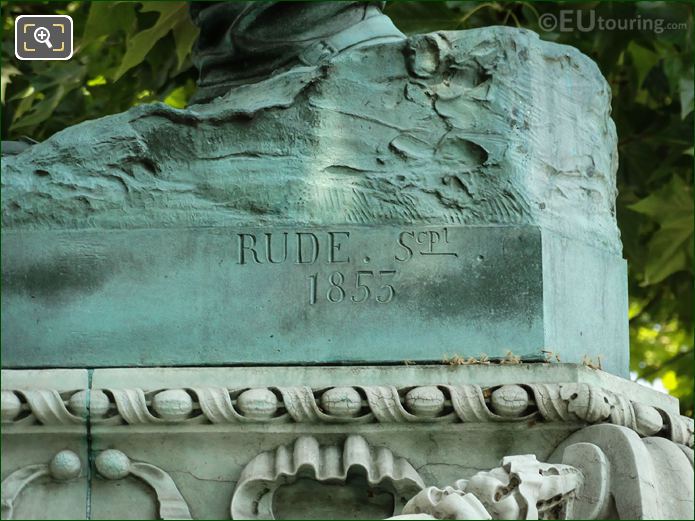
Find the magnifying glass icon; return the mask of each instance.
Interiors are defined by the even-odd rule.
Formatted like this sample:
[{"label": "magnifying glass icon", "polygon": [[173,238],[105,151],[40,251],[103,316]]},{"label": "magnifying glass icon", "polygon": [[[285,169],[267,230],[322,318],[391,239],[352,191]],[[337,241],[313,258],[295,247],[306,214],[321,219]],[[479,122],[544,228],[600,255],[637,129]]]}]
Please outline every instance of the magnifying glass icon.
[{"label": "magnifying glass icon", "polygon": [[50,34],[49,30],[42,26],[39,26],[34,32],[34,37],[37,42],[44,44],[50,49],[52,48],[50,41]]}]

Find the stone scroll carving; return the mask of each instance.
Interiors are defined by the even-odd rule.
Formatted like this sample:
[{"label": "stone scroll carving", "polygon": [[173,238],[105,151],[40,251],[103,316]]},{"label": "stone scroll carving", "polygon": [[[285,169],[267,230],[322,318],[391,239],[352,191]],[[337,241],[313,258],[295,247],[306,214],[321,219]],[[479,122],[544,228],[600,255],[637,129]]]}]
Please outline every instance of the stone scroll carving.
[{"label": "stone scroll carving", "polygon": [[[3,389],[1,393],[1,418],[3,424],[12,423],[28,423],[37,422],[43,425],[67,425],[84,423],[87,413],[86,402],[87,390],[82,390],[71,393],[67,396],[63,393],[50,389],[25,389],[12,391]],[[24,402],[30,414],[21,416]]]},{"label": "stone scroll carving", "polygon": [[584,476],[584,485],[578,493],[571,515],[571,519],[692,519],[694,506],[694,494],[693,453],[692,449],[660,437],[641,438],[633,431],[623,426],[603,424],[589,426],[573,434],[559,446],[551,456],[550,461],[562,461],[579,469]]},{"label": "stone scroll carving", "polygon": [[538,462],[534,455],[507,456],[501,460],[501,466],[491,470],[477,473],[469,480],[458,480],[453,487],[439,488],[429,487],[412,498],[403,509],[403,514],[393,519],[564,519],[577,491],[582,486],[582,473],[572,466],[561,464],[556,465]]},{"label": "stone scroll carving", "polygon": [[159,518],[165,520],[192,519],[188,506],[170,475],[160,468],[147,463],[131,461],[123,452],[113,449],[102,451],[96,458],[95,465],[99,475],[109,480],[118,480],[131,475],[140,479],[152,488],[155,493],[159,506]]},{"label": "stone scroll carving", "polygon": [[364,475],[368,486],[374,489],[388,492],[393,495],[393,514],[398,514],[407,500],[425,487],[420,476],[407,460],[395,456],[389,449],[382,447],[370,447],[363,437],[351,434],[343,443],[331,445],[320,445],[316,438],[309,436],[301,436],[292,445],[279,447],[273,451],[261,453],[248,463],[242,472],[234,492],[231,503],[231,514],[233,519],[277,519],[275,510],[278,506],[274,497],[280,487],[294,483],[305,477],[318,483],[350,485],[346,482],[353,474]]},{"label": "stone scroll carving", "polygon": [[445,489],[429,487],[413,497],[395,519],[691,519],[694,506],[693,449],[660,437],[640,438],[636,432],[624,426],[609,424],[598,424],[579,430],[565,440],[550,457],[551,463],[539,463],[534,455],[510,456],[503,458],[499,468],[475,474],[470,480],[460,480]]},{"label": "stone scroll carving", "polygon": [[476,385],[385,386],[351,386],[316,389],[307,386],[231,389],[220,387],[201,387],[147,391],[140,389],[109,389],[60,393],[49,390],[2,390],[2,424],[26,424],[57,425],[84,423],[88,415],[93,424],[118,425],[160,424],[165,425],[184,423],[191,424],[317,423],[336,424],[393,423],[464,423],[525,421],[607,423],[627,427],[642,436],[660,436],[689,447],[693,447],[693,419],[634,401],[623,395],[583,383],[533,384],[484,387]]},{"label": "stone scroll carving", "polygon": [[33,482],[46,476],[56,481],[69,481],[78,477],[81,473],[82,465],[80,458],[71,450],[62,450],[55,455],[48,464],[38,464],[25,466],[13,472],[2,481],[1,490],[2,519],[13,519],[14,508],[20,493]]}]

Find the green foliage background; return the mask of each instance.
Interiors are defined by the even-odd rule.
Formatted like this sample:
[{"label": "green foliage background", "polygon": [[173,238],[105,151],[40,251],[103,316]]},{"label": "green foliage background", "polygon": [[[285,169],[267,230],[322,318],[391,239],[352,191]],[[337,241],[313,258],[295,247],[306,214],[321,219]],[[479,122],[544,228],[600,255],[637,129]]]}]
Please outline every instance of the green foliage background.
[{"label": "green foliage background", "polygon": [[[693,88],[693,8],[689,2],[593,2],[579,3],[521,2],[390,2],[385,10],[405,33],[476,28],[491,25],[511,25],[535,30],[545,39],[572,45],[596,60],[613,90],[613,115],[618,131],[620,152],[618,218],[629,268],[631,357],[633,371],[646,380],[660,378],[667,389],[681,400],[683,414],[693,415]],[[175,107],[184,107],[195,87],[196,74],[189,56],[198,31],[189,20],[185,2],[3,2],[2,81],[2,139],[30,138],[39,141],[64,128],[84,120],[120,112],[138,104],[161,100]],[[14,58],[13,23],[17,14],[71,14],[75,27],[75,56],[68,62],[20,62]],[[663,20],[664,30],[543,31],[538,19],[546,12],[559,16],[562,9],[617,20]]]}]

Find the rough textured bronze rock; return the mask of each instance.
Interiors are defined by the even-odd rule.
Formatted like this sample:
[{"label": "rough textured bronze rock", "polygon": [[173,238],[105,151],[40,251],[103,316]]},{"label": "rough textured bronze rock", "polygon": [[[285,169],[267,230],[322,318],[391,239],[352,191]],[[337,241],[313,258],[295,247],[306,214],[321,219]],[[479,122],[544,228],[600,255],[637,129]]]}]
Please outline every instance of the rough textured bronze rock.
[{"label": "rough textured bronze rock", "polygon": [[180,110],[160,104],[138,106],[124,113],[73,126],[17,155],[6,158],[3,164],[3,224],[9,228],[120,228],[267,223],[336,224],[409,223],[432,224],[536,224],[618,253],[621,249],[614,215],[616,154],[615,128],[609,117],[611,92],[594,63],[575,49],[542,41],[530,31],[492,27],[477,30],[431,34],[346,51],[318,66],[298,66],[260,82],[233,87],[221,99]]}]

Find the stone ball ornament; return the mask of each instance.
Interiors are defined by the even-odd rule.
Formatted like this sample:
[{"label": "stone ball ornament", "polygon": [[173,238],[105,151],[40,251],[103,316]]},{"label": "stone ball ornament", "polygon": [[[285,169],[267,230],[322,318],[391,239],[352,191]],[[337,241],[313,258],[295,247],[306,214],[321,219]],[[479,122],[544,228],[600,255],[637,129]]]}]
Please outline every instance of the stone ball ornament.
[{"label": "stone ball ornament", "polygon": [[155,412],[163,419],[167,421],[176,422],[185,420],[191,413],[193,409],[193,402],[191,397],[184,389],[172,389],[158,392],[152,400],[152,406]]},{"label": "stone ball ornament", "polygon": [[236,404],[241,413],[247,418],[257,420],[262,420],[271,418],[277,412],[278,406],[278,400],[275,394],[268,389],[260,388],[255,389],[249,389],[241,393],[237,398]]},{"label": "stone ball ornament", "polygon": [[329,414],[339,417],[354,417],[358,415],[362,407],[362,398],[357,390],[352,387],[335,387],[324,392],[320,399],[321,407]]},{"label": "stone ball ornament", "polygon": [[3,390],[1,394],[0,405],[0,415],[2,423],[7,423],[13,421],[19,414],[21,410],[21,403],[15,392]]},{"label": "stone ball ornament", "polygon": [[129,458],[121,451],[114,449],[109,449],[100,453],[97,457],[95,463],[96,468],[99,474],[105,478],[111,480],[116,480],[121,479],[129,475],[131,463]]},{"label": "stone ball ornament", "polygon": [[520,417],[529,406],[530,399],[527,390],[521,386],[517,385],[505,385],[492,392],[491,397],[491,408],[498,415],[506,417]]},{"label": "stone ball ornament", "polygon": [[405,397],[405,402],[407,410],[416,416],[427,417],[434,417],[438,415],[443,411],[445,403],[445,397],[442,391],[437,386],[424,386],[414,388],[407,393]]},{"label": "stone ball ornament", "polygon": [[81,469],[81,462],[76,453],[70,450],[62,450],[55,455],[51,460],[49,464],[49,471],[51,476],[58,481],[65,481],[73,479],[79,476]]},{"label": "stone ball ornament", "polygon": [[88,390],[81,390],[71,396],[68,402],[68,409],[74,414],[82,418],[89,416],[93,418],[101,418],[106,415],[110,407],[110,401],[107,395],[102,390],[93,390],[88,394]]},{"label": "stone ball ornament", "polygon": [[662,416],[654,407],[636,402],[633,405],[636,417],[636,420],[638,431],[645,435],[652,436],[659,432],[664,426],[664,422]]}]

